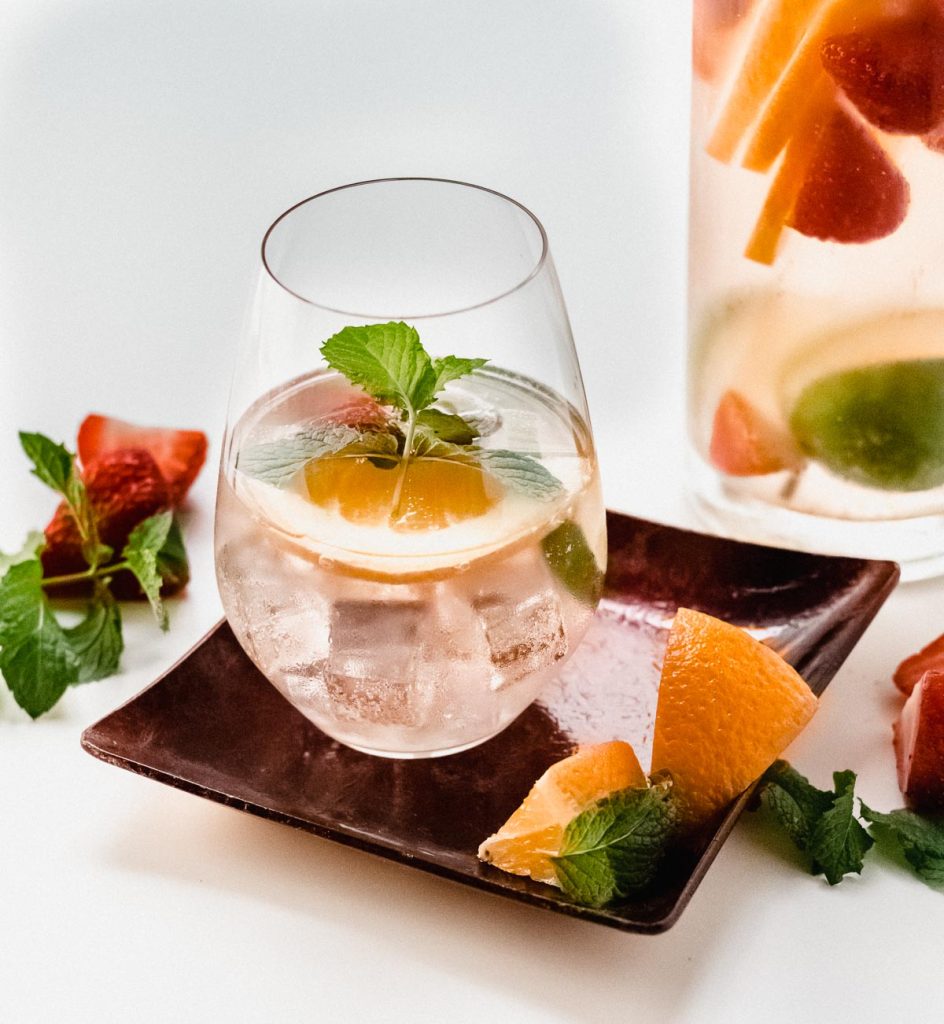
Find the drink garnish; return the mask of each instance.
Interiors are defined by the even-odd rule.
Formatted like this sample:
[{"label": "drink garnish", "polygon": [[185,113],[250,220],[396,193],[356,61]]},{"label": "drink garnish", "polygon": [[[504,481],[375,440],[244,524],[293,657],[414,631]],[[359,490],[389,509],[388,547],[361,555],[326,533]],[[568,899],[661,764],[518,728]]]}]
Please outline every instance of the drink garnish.
[{"label": "drink garnish", "polygon": [[916,810],[944,811],[944,671],[930,669],[924,673],[912,690],[893,728],[893,735],[899,785],[908,805]]},{"label": "drink garnish", "polygon": [[[52,708],[70,685],[101,679],[117,672],[124,645],[118,597],[146,597],[162,630],[167,628],[167,613],[162,599],[186,585],[190,572],[174,507],[185,495],[206,449],[206,437],[183,462],[174,461],[179,470],[172,488],[163,477],[153,456],[145,447],[122,448],[105,445],[81,471],[73,453],[39,433],[20,433],[20,439],[35,476],[61,496],[61,503],[44,534],[32,532],[18,554],[0,557],[0,670],[16,702],[34,719]],[[83,618],[72,627],[61,624],[50,600],[58,595],[82,596],[87,602]],[[136,445],[159,438],[159,451],[170,457],[175,431],[152,431],[120,424],[135,431]],[[105,417],[89,417],[108,424]]]},{"label": "drink garnish", "polygon": [[944,360],[930,359],[880,364],[842,371],[814,381],[802,391],[790,415],[790,427],[801,449],[843,478],[886,490],[905,491],[926,490],[944,484]]},{"label": "drink garnish", "polygon": [[762,475],[798,468],[802,460],[790,435],[771,421],[740,392],[729,388],[722,396],[714,415],[709,451],[712,464],[721,471],[733,476],[751,476]]},{"label": "drink garnish", "polygon": [[450,460],[479,468],[506,488],[546,502],[561,495],[561,482],[536,458],[526,453],[478,446],[486,418],[465,417],[435,404],[448,384],[474,373],[489,362],[485,359],[450,356],[435,359],[426,352],[414,327],[400,322],[345,327],[322,344],[320,351],[327,364],[365,392],[373,401],[389,410],[386,419],[367,428],[331,421],[309,425],[284,438],[245,445],[238,456],[238,468],[251,477],[279,487],[289,487],[310,462],[332,456],[369,458],[374,464],[395,462],[396,476],[390,500],[391,519],[400,519],[410,466],[418,459]]},{"label": "drink garnish", "polygon": [[918,652],[906,658],[898,665],[893,676],[893,681],[897,688],[907,696],[911,694],[915,686],[926,672],[933,669],[944,672],[944,633],[928,644]]}]

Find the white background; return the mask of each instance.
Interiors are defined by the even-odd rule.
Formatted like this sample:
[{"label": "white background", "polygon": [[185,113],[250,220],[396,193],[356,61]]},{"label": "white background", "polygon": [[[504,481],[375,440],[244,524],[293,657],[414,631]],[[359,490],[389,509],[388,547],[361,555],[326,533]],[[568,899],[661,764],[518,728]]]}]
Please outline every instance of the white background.
[{"label": "white background", "polygon": [[[178,0],[0,0],[0,546],[9,549],[48,519],[55,501],[27,472],[15,431],[34,429],[71,442],[86,411],[207,430],[218,458],[231,360],[264,229],[290,203],[327,187],[369,177],[412,173],[465,179],[506,192],[533,208],[547,228],[577,337],[610,506],[651,517],[688,523],[681,452],[689,5],[678,0]],[[51,1021],[725,1021],[930,1020],[943,1011],[944,900],[880,857],[834,891],[801,873],[796,856],[749,819],[740,824],[679,924],[664,937],[634,937],[525,908],[190,797],[95,762],[78,749],[81,729],[142,688],[194,643],[219,616],[211,549],[214,464],[195,487],[186,525],[195,578],[185,598],[173,602],[171,632],[161,637],[140,608],[128,614],[123,675],[73,692],[36,725],[0,695],[0,1019],[26,1023]],[[889,731],[898,704],[888,680],[896,661],[941,631],[942,584],[930,582],[897,592],[830,687],[823,709],[789,756],[821,785],[835,768],[855,768],[866,802],[885,810],[899,805]]]}]

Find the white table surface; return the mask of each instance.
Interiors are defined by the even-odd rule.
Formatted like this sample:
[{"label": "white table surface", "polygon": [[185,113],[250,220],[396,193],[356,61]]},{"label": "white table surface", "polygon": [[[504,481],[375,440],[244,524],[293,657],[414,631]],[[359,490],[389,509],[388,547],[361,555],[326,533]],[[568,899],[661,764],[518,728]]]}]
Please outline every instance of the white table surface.
[{"label": "white table surface", "polygon": [[[688,5],[677,0],[387,0],[0,0],[0,546],[9,549],[49,517],[54,500],[27,472],[15,431],[32,428],[71,441],[86,411],[205,429],[218,457],[232,355],[264,227],[291,202],[337,183],[384,175],[425,174],[477,181],[518,197],[539,214],[548,229],[580,350],[610,506],[675,523],[689,523],[681,456]],[[373,1021],[923,1021],[941,1018],[944,898],[875,857],[864,875],[832,890],[810,876],[752,820],[742,820],[678,925],[663,937],[633,936],[522,907],[169,789],[96,762],[78,748],[81,729],[140,690],[199,639],[220,615],[211,554],[214,465],[194,489],[186,526],[195,577],[184,598],[172,601],[170,634],[160,636],[141,608],[128,613],[122,675],[72,692],[35,725],[0,691],[0,1019],[11,1022],[368,1020]],[[896,704],[888,679],[897,660],[943,629],[941,582],[926,582],[895,593],[832,684],[820,713],[789,756],[822,785],[833,769],[855,768],[866,801],[884,810],[900,805],[889,735]]]}]

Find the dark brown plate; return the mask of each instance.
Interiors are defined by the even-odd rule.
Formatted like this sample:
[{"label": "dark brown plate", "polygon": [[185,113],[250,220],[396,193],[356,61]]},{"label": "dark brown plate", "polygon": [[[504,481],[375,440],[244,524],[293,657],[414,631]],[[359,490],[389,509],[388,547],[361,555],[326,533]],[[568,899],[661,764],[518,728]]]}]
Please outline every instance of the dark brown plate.
[{"label": "dark brown plate", "polygon": [[619,737],[633,742],[646,765],[659,669],[669,621],[678,605],[694,607],[756,631],[788,659],[821,694],[898,580],[895,563],[827,557],[756,546],[694,533],[609,513],[609,553],[605,598],[585,641],[539,703],[533,704],[503,733],[480,747],[451,757],[422,761],[389,761],[360,754],[329,739],[290,706],[248,660],[224,621],[148,689],[83,733],[83,748],[100,759],[184,790],[510,898],[629,931],[660,932],[675,923],[749,799],[745,793],[732,805],[714,834],[670,864],[650,898],[599,911],[576,906],[555,889],[503,873],[476,860],[476,846],[510,815],[542,772],[577,744]]}]

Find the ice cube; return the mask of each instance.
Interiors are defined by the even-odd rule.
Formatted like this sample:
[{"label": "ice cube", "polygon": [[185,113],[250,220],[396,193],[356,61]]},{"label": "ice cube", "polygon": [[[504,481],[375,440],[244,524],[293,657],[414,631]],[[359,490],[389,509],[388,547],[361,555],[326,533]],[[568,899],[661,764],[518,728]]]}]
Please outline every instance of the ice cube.
[{"label": "ice cube", "polygon": [[394,725],[418,726],[423,723],[432,700],[432,685],[422,685],[418,678],[417,663],[421,645],[420,629],[428,610],[422,602],[392,602],[348,600],[336,602],[331,610],[328,657],[325,666],[325,683],[336,715],[349,720]]},{"label": "ice cube", "polygon": [[489,649],[493,672],[492,690],[499,690],[555,663],[566,656],[568,645],[557,595],[550,591],[542,591],[519,600],[500,594],[492,594],[476,599],[474,603]]}]

